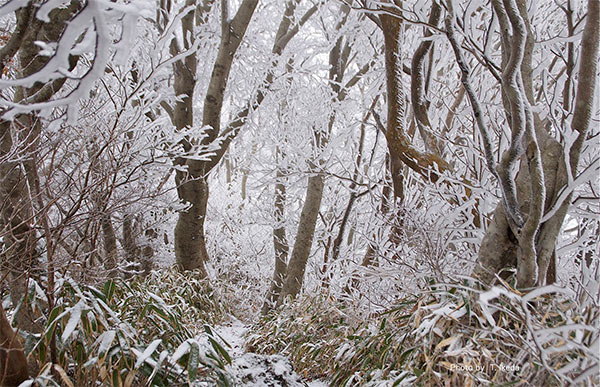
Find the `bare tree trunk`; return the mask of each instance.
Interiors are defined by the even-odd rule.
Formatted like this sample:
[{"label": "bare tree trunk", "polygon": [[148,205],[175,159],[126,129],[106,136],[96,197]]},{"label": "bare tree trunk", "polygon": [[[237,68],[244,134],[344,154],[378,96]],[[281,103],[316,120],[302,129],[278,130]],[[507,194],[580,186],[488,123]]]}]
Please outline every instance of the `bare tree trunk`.
[{"label": "bare tree trunk", "polygon": [[[177,158],[174,163],[182,167],[188,166],[187,171],[177,170],[175,176],[179,199],[188,205],[187,209],[179,212],[174,234],[174,243],[177,266],[183,270],[199,270],[201,276],[206,277],[205,263],[208,259],[204,238],[204,219],[208,197],[208,190],[202,168],[189,165],[185,158]],[[193,105],[194,91],[196,84],[196,75],[197,60],[195,52],[174,63],[175,78],[173,87],[176,94],[182,96],[175,104],[171,118],[177,131],[182,131],[194,126],[194,112]],[[196,19],[194,12],[190,12],[181,19],[183,35],[193,37],[194,23]],[[183,50],[179,46],[176,39],[172,39],[171,47],[172,56]],[[183,148],[187,152],[191,151],[193,144],[187,139],[182,141]],[[190,49],[191,43],[186,39],[184,43],[184,49]],[[186,0],[186,6],[194,5],[192,0]]]},{"label": "bare tree trunk", "polygon": [[[37,237],[33,224],[33,207],[23,171],[19,163],[8,161],[17,158],[12,149],[13,145],[11,130],[11,123],[3,120],[0,124],[0,182],[0,204],[2,228],[0,235],[2,235],[2,270],[8,274],[10,292],[13,303],[17,303],[26,296],[28,279],[36,265],[39,254],[36,249]],[[18,321],[24,323],[23,329],[27,329],[30,324],[25,323],[26,317],[22,316]],[[27,308],[24,304],[19,311],[24,313]]]},{"label": "bare tree trunk", "polygon": [[405,115],[406,111],[404,90],[402,78],[399,69],[403,67],[401,62],[402,26],[402,20],[400,15],[392,15],[398,11],[392,7],[385,7],[391,14],[382,14],[379,18],[384,37],[387,103],[387,125],[385,126],[381,123],[378,115],[374,114],[377,124],[385,133],[391,160],[391,167],[394,196],[401,201],[403,186],[402,166],[406,165],[426,180],[435,182],[439,177],[434,167],[441,171],[448,169],[448,164],[435,153],[422,153],[413,147],[405,132]]},{"label": "bare tree trunk", "polygon": [[[151,228],[144,231],[145,241],[140,247],[142,268],[141,268],[144,276],[148,275],[154,266],[154,262],[155,250],[153,246],[153,241],[158,241],[158,234],[155,229]],[[168,243],[168,238],[166,234],[163,234],[163,242],[166,246]]]},{"label": "bare tree trunk", "polygon": [[[283,180],[284,176],[281,170],[277,169],[277,182],[275,186],[274,205],[274,218],[275,226],[273,230],[273,238],[275,257],[275,264],[272,282],[265,301],[262,308],[262,313],[267,314],[276,303],[280,295],[287,273],[287,264],[289,249],[286,234],[284,217],[285,211],[286,191],[286,187]],[[276,150],[277,154],[280,151]]]},{"label": "bare tree trunk", "polygon": [[0,386],[17,386],[29,378],[28,371],[28,363],[18,334],[13,330],[0,301]]},{"label": "bare tree trunk", "polygon": [[[377,104],[378,98],[374,98],[369,110],[363,118],[360,128],[360,135],[359,139],[354,171],[353,170],[352,181],[349,186],[350,194],[336,237],[333,241],[333,245],[331,249],[331,261],[333,262],[337,260],[339,256],[344,235],[353,206],[358,196],[356,189],[363,157],[363,151],[366,128],[366,124],[370,117],[374,108]],[[324,257],[323,274],[323,288],[329,288],[330,282],[330,275],[327,271],[327,261]],[[329,253],[329,247],[326,247],[325,255]],[[371,247],[370,243],[367,250]]]},{"label": "bare tree trunk", "polygon": [[[38,239],[36,227],[44,230],[48,252],[48,263],[47,270],[49,303],[52,303],[54,270],[52,258],[53,246],[37,171],[37,155],[39,151],[39,140],[42,128],[36,113],[19,114],[13,122],[0,120],[0,234],[3,240],[4,250],[2,259],[4,268],[9,272],[11,295],[14,304],[24,299],[15,317],[21,328],[30,331],[39,331],[39,327],[35,324],[33,317],[29,315],[26,296],[29,278],[36,275],[35,270],[39,270],[38,261],[40,254],[36,247]],[[49,58],[39,54],[40,48],[37,42],[55,43],[63,32],[67,21],[81,6],[80,2],[72,1],[69,5],[50,14],[51,20],[45,23],[35,17],[36,7],[30,4],[16,11],[17,25],[9,45],[2,47],[1,67],[17,54],[21,65],[20,76],[26,77],[36,73],[46,65]],[[47,84],[38,82],[28,88],[16,87],[13,100],[19,103],[34,103],[47,101],[65,84],[66,78],[59,78]],[[69,59],[69,71],[75,67],[78,58],[72,55]]]},{"label": "bare tree trunk", "polygon": [[[416,123],[420,134],[429,152],[435,154],[441,159],[443,151],[443,145],[437,140],[433,134],[427,111],[428,107],[426,103],[425,93],[427,92],[427,82],[429,79],[430,70],[426,75],[424,72],[424,65],[427,53],[433,53],[432,46],[434,41],[426,39],[434,34],[428,29],[426,29],[424,35],[425,40],[422,41],[413,56],[411,63],[411,90],[410,97]],[[437,2],[433,2],[429,19],[428,24],[437,26],[441,13],[441,7]]]},{"label": "bare tree trunk", "polygon": [[[107,273],[106,274],[107,278],[112,278],[118,275],[118,253],[117,240],[112,220],[112,215],[108,212],[109,204],[112,194],[112,188],[108,187],[104,184],[99,184],[99,188],[91,193],[91,198],[94,204],[97,217],[95,221],[99,223],[102,236],[104,255],[102,264]],[[104,171],[105,162],[100,157],[101,151],[95,142],[88,143],[88,151],[90,162],[91,175],[99,182],[103,182],[107,177]]]},{"label": "bare tree trunk", "polygon": [[[508,219],[500,205],[495,213],[494,219],[485,236],[479,254],[479,260],[482,266],[481,276],[488,281],[493,280],[490,276],[508,267],[517,267],[518,286],[542,285],[556,281],[556,242],[571,200],[571,193],[561,203],[557,203],[559,197],[568,184],[568,167],[575,178],[582,145],[590,124],[591,108],[597,80],[596,73],[598,58],[599,28],[599,4],[597,0],[589,0],[588,5],[588,14],[583,36],[581,56],[587,60],[581,62],[575,107],[571,128],[577,133],[577,139],[569,151],[570,155],[570,165],[566,165],[562,145],[545,133],[538,130],[537,135],[540,145],[546,195],[544,206],[545,212],[554,211],[540,226],[535,237],[533,264],[539,273],[536,278],[523,278],[522,269],[519,265],[518,254],[522,247],[522,237],[516,238],[508,226]],[[527,163],[522,162],[516,184],[523,212],[528,208],[527,202],[532,190],[530,186],[533,179],[528,171]],[[524,7],[519,3],[522,15]],[[504,246],[500,250],[497,246]]]},{"label": "bare tree trunk", "polygon": [[103,240],[103,244],[105,255],[103,265],[107,272],[108,278],[112,278],[117,275],[118,257],[117,239],[111,217],[109,214],[102,214],[100,220]]},{"label": "bare tree trunk", "polygon": [[[296,238],[288,265],[287,276],[278,301],[279,306],[286,297],[296,297],[301,290],[306,266],[312,247],[316,225],[322,199],[324,184],[322,175],[316,174],[309,177],[304,205],[300,216]],[[329,75],[330,87],[337,96],[338,101],[342,101],[347,96],[347,90],[341,84],[351,51],[349,45],[340,36],[329,54],[329,62],[330,66]],[[334,124],[336,113],[332,112],[328,125],[328,129],[326,134],[315,131],[314,136],[316,149],[320,150],[325,146]],[[347,5],[341,5],[342,17],[335,28],[339,31],[347,20],[350,9]],[[358,74],[345,85],[347,87],[356,83]],[[320,164],[319,160],[313,163],[313,168]]]},{"label": "bare tree trunk", "polygon": [[305,200],[298,225],[298,229],[290,260],[288,265],[286,281],[282,289],[278,304],[281,304],[284,299],[289,296],[293,297],[297,296],[302,287],[304,275],[312,244],[323,193],[324,185],[323,177],[320,174],[309,177]]},{"label": "bare tree trunk", "polygon": [[[180,158],[175,161],[179,166],[187,166],[187,174],[178,169],[176,176],[179,198],[190,206],[187,210],[180,212],[175,230],[175,250],[177,264],[184,270],[199,270],[201,276],[206,277],[205,263],[209,258],[206,248],[204,226],[209,191],[207,182],[208,174],[222,157],[229,143],[227,141],[219,155],[209,162]],[[228,20],[228,3],[222,2],[222,31],[221,42],[209,83],[203,110],[203,125],[208,127],[205,138],[202,145],[208,145],[220,135],[222,104],[234,55],[238,48],[245,33],[258,2],[257,0],[244,0],[232,20]],[[172,116],[173,121],[178,131],[193,126],[193,95],[196,82],[195,77],[197,62],[195,53],[175,63],[175,92],[185,97],[176,103]],[[194,25],[195,21],[203,21],[203,17],[197,18],[194,12],[190,12],[182,18],[183,36],[193,36]],[[198,8],[195,12],[207,12],[214,1],[205,1],[203,8]],[[175,38],[171,46],[172,55],[176,55],[181,51]],[[186,152],[191,151],[194,144],[185,139],[182,144]],[[190,49],[190,42],[186,39],[184,45],[186,49]],[[188,0],[185,5],[194,5],[194,0]]]},{"label": "bare tree trunk", "polygon": [[226,173],[226,182],[228,186],[230,186],[232,182],[232,165],[231,158],[230,156],[226,156],[224,161],[225,165]]},{"label": "bare tree trunk", "polygon": [[[289,248],[286,234],[284,218],[285,211],[286,191],[286,187],[284,181],[284,174],[282,170],[278,168],[276,174],[277,181],[275,185],[274,208],[274,216],[275,226],[273,231],[273,235],[275,258],[275,263],[272,281],[261,311],[263,314],[267,314],[277,303],[287,276]],[[280,55],[287,44],[297,29],[296,27],[291,28],[292,18],[299,1],[293,0],[287,2],[283,17],[278,28],[275,39],[275,43],[272,49],[273,54]],[[314,6],[302,18],[299,25],[304,24],[316,9]],[[279,148],[275,149],[275,160],[277,165],[279,165],[279,159],[281,154]],[[291,71],[291,63],[288,62],[286,66],[287,70]],[[281,106],[286,107],[288,102],[283,100]],[[267,78],[272,82],[272,76]],[[242,187],[246,187],[244,182]]]},{"label": "bare tree trunk", "polygon": [[209,258],[206,246],[204,232],[204,227],[208,197],[208,185],[204,177],[199,177],[191,181],[183,181],[185,177],[183,172],[177,171],[176,176],[177,189],[180,198],[190,204],[189,208],[179,213],[179,217],[175,229],[175,251],[178,265],[184,270],[199,270],[201,276],[205,278],[207,274],[204,264]]},{"label": "bare tree trunk", "polygon": [[[446,29],[463,75],[463,83],[474,111],[477,124],[482,134],[489,170],[498,178],[502,191],[502,201],[495,210],[493,221],[489,226],[479,252],[479,266],[474,273],[485,283],[492,283],[495,275],[509,268],[517,267],[517,285],[523,289],[555,280],[556,242],[571,200],[571,192],[563,196],[563,190],[568,190],[568,175],[576,176],[580,154],[591,120],[591,112],[597,80],[597,72],[600,14],[598,0],[589,0],[587,18],[581,43],[581,57],[586,58],[581,65],[571,128],[577,138],[568,151],[550,136],[540,119],[531,112],[533,101],[531,58],[533,47],[533,38],[527,14],[526,2],[522,0],[505,1],[493,0],[492,4],[499,21],[501,31],[503,56],[502,92],[507,118],[511,128],[512,136],[509,149],[504,152],[497,169],[491,156],[492,152],[479,104],[473,93],[468,77],[469,71],[454,36],[451,17],[446,19]],[[518,178],[512,179],[511,170],[520,161]],[[566,164],[563,154],[569,152],[570,163]],[[523,153],[522,142],[526,142],[527,148]]]},{"label": "bare tree trunk", "polygon": [[[241,183],[241,196],[242,200],[245,200],[247,196],[247,187],[248,179],[250,174],[250,170],[249,165],[248,165],[241,169],[242,176]],[[258,145],[255,142],[252,146],[251,153],[249,158],[250,160],[254,156],[258,149]]]},{"label": "bare tree trunk", "polygon": [[[414,107],[416,117],[420,132],[433,153],[421,152],[411,144],[411,139],[407,135],[405,117],[407,112],[406,101],[402,76],[400,69],[404,68],[401,58],[403,28],[401,15],[396,7],[383,4],[381,6],[386,12],[379,16],[378,21],[384,37],[387,107],[387,122],[385,126],[377,113],[373,114],[378,127],[385,135],[389,152],[394,201],[393,205],[397,210],[392,229],[390,239],[395,246],[400,243],[403,225],[403,212],[401,206],[404,199],[404,166],[411,169],[427,182],[437,182],[440,172],[449,169],[448,164],[441,157],[439,148],[432,135],[428,130],[428,122],[425,105],[420,103]],[[412,69],[419,72],[411,73],[415,98],[419,99],[425,87],[421,61],[429,49],[430,44],[424,43],[417,51]],[[433,24],[437,23],[440,8],[433,5],[430,20]],[[394,1],[395,6],[401,6],[401,1]]]},{"label": "bare tree trunk", "polygon": [[148,275],[152,269],[154,253],[154,249],[151,242],[156,240],[158,236],[157,232],[152,228],[146,229],[143,237],[147,240],[140,245],[139,239],[141,236],[143,225],[143,217],[140,213],[136,216],[133,214],[127,214],[124,218],[122,228],[123,237],[122,242],[129,268],[129,272],[126,274],[126,278],[131,278],[135,272],[144,276]]},{"label": "bare tree trunk", "polygon": [[137,245],[136,240],[137,230],[134,229],[134,214],[126,214],[123,220],[122,231],[122,243],[125,254],[125,259],[128,264],[127,271],[124,278],[131,278],[133,275],[132,270],[138,270],[138,264],[141,259],[141,249]]},{"label": "bare tree trunk", "polygon": [[[367,249],[360,265],[364,268],[378,265],[378,253],[376,244],[369,239],[367,242]],[[393,196],[392,188],[385,182],[382,188],[382,195],[379,213],[384,217],[388,216],[391,207],[390,203],[392,202]],[[359,285],[359,278],[358,273],[354,272],[351,279],[344,288],[345,293],[350,294],[352,289],[357,289]],[[389,154],[386,154],[386,181],[389,181],[389,158]],[[374,231],[372,234],[372,239],[374,240],[378,237]]]},{"label": "bare tree trunk", "polygon": [[[187,167],[187,174],[177,171],[176,178],[180,198],[191,206],[185,211],[180,212],[175,232],[176,260],[179,266],[186,270],[198,268],[205,275],[204,263],[208,258],[204,242],[205,236],[203,227],[206,214],[206,205],[208,198],[208,175],[223,157],[230,144],[244,125],[251,111],[259,107],[264,99],[265,91],[260,90],[248,100],[246,106],[235,114],[233,120],[221,131],[221,121],[223,101],[233,60],[245,34],[259,0],[243,0],[233,18],[229,17],[228,1],[221,2],[221,41],[206,93],[201,123],[206,127],[205,136],[198,145],[209,146],[218,143],[218,147],[208,161],[193,160],[188,158],[177,158],[174,163],[182,167]],[[192,98],[195,85],[196,54],[192,54],[175,63],[175,91],[185,97],[177,103],[171,115],[172,120],[178,130],[193,125],[193,109]],[[277,33],[272,52],[276,55],[274,65],[285,47],[317,9],[319,5],[315,5],[292,27],[290,18],[285,16]],[[194,32],[193,24],[206,19],[189,13],[182,18],[183,37],[193,37]],[[202,7],[197,7],[195,12],[206,12],[215,0],[204,0]],[[263,84],[269,86],[274,80],[274,72],[268,71]],[[176,55],[182,51],[174,38],[171,47],[172,55]],[[297,1],[289,1],[286,5],[286,15],[296,7]],[[181,143],[186,152],[190,151],[193,144],[185,138]],[[190,39],[185,39],[185,49],[190,49]],[[186,5],[193,5],[195,0],[187,0]]]}]

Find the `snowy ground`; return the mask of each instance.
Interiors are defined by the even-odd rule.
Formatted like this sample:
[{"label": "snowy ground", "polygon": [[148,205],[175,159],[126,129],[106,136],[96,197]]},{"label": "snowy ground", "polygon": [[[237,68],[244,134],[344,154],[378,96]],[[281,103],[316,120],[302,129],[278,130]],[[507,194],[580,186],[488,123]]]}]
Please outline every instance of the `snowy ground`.
[{"label": "snowy ground", "polygon": [[239,320],[232,317],[231,320],[215,328],[215,331],[232,347],[228,351],[232,359],[232,364],[227,368],[234,377],[236,385],[247,387],[324,387],[329,385],[327,383],[319,380],[315,381],[305,382],[293,371],[291,363],[285,356],[277,354],[273,355],[262,355],[245,352],[245,336],[248,331],[249,327]]}]

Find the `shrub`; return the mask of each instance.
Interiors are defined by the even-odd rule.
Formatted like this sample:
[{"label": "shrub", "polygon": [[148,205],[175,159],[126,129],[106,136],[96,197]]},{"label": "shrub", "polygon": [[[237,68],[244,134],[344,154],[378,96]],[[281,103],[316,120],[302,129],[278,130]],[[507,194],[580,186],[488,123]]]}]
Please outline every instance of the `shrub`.
[{"label": "shrub", "polygon": [[[27,349],[42,365],[38,377],[29,383],[37,382],[41,385],[56,385],[60,380],[62,384],[79,386],[94,385],[128,386],[143,385],[169,386],[200,381],[226,386],[231,384],[226,366],[232,362],[226,349],[228,344],[212,330],[211,325],[219,321],[224,312],[214,294],[207,285],[192,274],[181,274],[171,269],[160,273],[156,272],[144,279],[136,279],[130,284],[121,279],[108,281],[101,288],[80,284],[68,278],[58,282],[57,287],[56,305],[49,314],[42,335],[30,335],[27,341]],[[53,344],[55,345],[56,360],[53,366],[50,361]]]},{"label": "shrub", "polygon": [[443,385],[502,384],[561,385],[567,383],[594,385],[600,382],[598,378],[600,332],[599,311],[597,304],[579,302],[572,290],[549,285],[524,295],[505,284],[488,290],[456,285],[432,285],[429,291],[419,296],[409,296],[390,309],[360,322],[360,316],[351,317],[341,305],[332,305],[321,299],[302,298],[262,319],[248,342],[252,350],[265,353],[283,352],[289,355],[297,371],[310,379],[328,377],[332,386],[353,385]]}]

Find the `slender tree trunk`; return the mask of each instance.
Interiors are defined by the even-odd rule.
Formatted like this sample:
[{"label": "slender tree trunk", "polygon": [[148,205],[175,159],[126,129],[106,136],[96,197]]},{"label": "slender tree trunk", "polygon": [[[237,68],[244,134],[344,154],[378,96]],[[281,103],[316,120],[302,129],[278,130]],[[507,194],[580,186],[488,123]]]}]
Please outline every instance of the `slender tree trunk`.
[{"label": "slender tree trunk", "polygon": [[[374,231],[372,234],[372,240],[367,240],[367,249],[360,265],[364,268],[378,265],[378,254],[376,242],[377,236]],[[392,202],[393,196],[392,188],[388,184],[384,184],[382,188],[382,197],[379,212],[383,217],[387,217],[391,208],[390,203]],[[352,276],[350,281],[345,285],[344,291],[348,294],[350,294],[352,289],[357,289],[359,285],[359,274],[355,272]],[[386,175],[389,175],[389,170],[388,163],[389,155],[386,153]],[[387,176],[385,181],[388,181]]]},{"label": "slender tree trunk", "polygon": [[241,196],[242,200],[245,200],[247,196],[247,182],[249,174],[249,170],[248,168],[244,168],[241,172],[242,172],[241,187]]},{"label": "slender tree trunk", "polygon": [[[309,177],[304,205],[300,217],[296,238],[288,266],[286,279],[278,301],[278,306],[287,297],[296,297],[301,290],[306,266],[312,247],[316,225],[322,199],[324,187],[324,180],[321,175],[317,174]],[[329,53],[329,62],[330,66],[329,75],[330,86],[338,101],[342,101],[348,93],[341,85],[350,53],[350,47],[340,36]],[[319,150],[323,149],[328,140],[327,136],[331,133],[335,120],[336,115],[334,110],[330,117],[326,134],[315,132],[315,148]],[[342,17],[335,28],[339,31],[346,22],[350,9],[347,5],[341,5]],[[313,167],[319,164],[319,160],[313,163]],[[355,82],[354,78],[350,82]]]},{"label": "slender tree trunk", "polygon": [[139,270],[138,264],[141,260],[141,250],[137,244],[136,240],[137,232],[134,228],[134,214],[126,214],[123,220],[122,231],[122,243],[125,254],[125,259],[128,264],[127,271],[125,274],[125,278],[129,278],[133,277],[132,271],[136,271]]},{"label": "slender tree trunk", "polygon": [[[248,179],[250,174],[250,170],[249,165],[248,165],[241,169],[242,176],[241,183],[241,196],[242,200],[245,200],[247,196],[247,189]],[[251,154],[249,158],[250,160],[255,155],[258,149],[258,144],[254,143],[251,150]]]},{"label": "slender tree trunk", "polygon": [[[356,188],[363,157],[363,152],[366,129],[366,124],[372,113],[371,113],[377,104],[378,98],[374,98],[369,110],[363,118],[360,128],[360,134],[354,170],[352,177],[352,181],[349,186],[350,194],[339,228],[331,249],[331,261],[335,262],[339,257],[344,234],[348,223],[353,206],[357,198]],[[330,275],[327,269],[327,260],[324,258],[323,273],[323,288],[329,288],[330,282]],[[350,243],[353,231],[351,227],[348,244]],[[326,247],[325,255],[329,253],[329,247]],[[371,247],[370,243],[367,250]]]},{"label": "slender tree trunk", "polygon": [[108,278],[113,278],[117,275],[118,255],[117,240],[112,220],[110,214],[102,214],[100,220],[102,232],[104,252],[105,254],[103,265],[107,272]]},{"label": "slender tree trunk", "polygon": [[[273,230],[273,238],[275,257],[275,266],[270,288],[262,308],[262,313],[267,314],[276,303],[280,295],[287,273],[287,264],[289,249],[286,234],[284,213],[285,215],[286,187],[283,180],[284,176],[281,170],[277,169],[277,182],[275,186],[274,205],[274,218],[275,226]],[[278,149],[276,152],[279,153]]]},{"label": "slender tree trunk", "polygon": [[305,200],[298,225],[298,230],[288,266],[286,280],[281,291],[281,295],[277,304],[281,304],[284,299],[289,296],[294,297],[298,295],[302,287],[306,266],[312,246],[318,215],[320,208],[324,186],[323,176],[319,175],[309,177]]},{"label": "slender tree trunk", "polygon": [[[402,29],[402,20],[400,15],[383,14],[379,17],[384,38],[387,104],[387,125],[385,126],[381,123],[378,114],[373,114],[379,126],[385,133],[391,161],[392,180],[394,189],[394,196],[400,201],[403,195],[403,183],[402,166],[406,165],[426,180],[434,182],[439,178],[437,170],[442,171],[448,168],[448,164],[435,153],[422,153],[412,146],[410,141],[405,132],[405,116],[406,112],[404,88],[400,69],[403,67],[401,59]],[[392,14],[397,11],[393,8],[387,9]]]},{"label": "slender tree trunk", "polygon": [[[287,275],[289,247],[286,235],[284,216],[285,212],[286,190],[283,171],[278,168],[276,174],[277,181],[275,185],[274,208],[274,216],[275,226],[273,230],[273,235],[275,258],[275,263],[272,281],[261,311],[263,314],[267,314],[277,303]],[[292,18],[299,2],[295,0],[287,2],[283,17],[278,28],[275,39],[275,43],[272,49],[273,54],[280,55],[291,37],[290,32]],[[275,161],[278,166],[281,153],[278,146],[275,151]],[[307,21],[313,11],[309,10],[301,20]],[[291,64],[289,61],[286,66],[287,71],[291,71]],[[283,108],[287,107],[287,101],[283,100],[281,106]],[[268,76],[269,83],[274,77]],[[284,123],[281,117],[280,118],[280,123]]]},{"label": "slender tree trunk", "polygon": [[230,156],[225,158],[226,178],[226,182],[228,186],[230,186],[232,182],[232,164]]}]

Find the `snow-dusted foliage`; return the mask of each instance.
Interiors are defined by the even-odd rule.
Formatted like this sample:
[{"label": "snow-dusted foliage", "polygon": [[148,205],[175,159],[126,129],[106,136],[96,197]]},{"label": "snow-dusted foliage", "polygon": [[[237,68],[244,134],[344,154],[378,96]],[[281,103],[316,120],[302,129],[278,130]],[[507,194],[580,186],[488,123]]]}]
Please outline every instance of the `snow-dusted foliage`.
[{"label": "snow-dusted foliage", "polygon": [[[40,49],[37,55],[49,57],[44,66],[34,73],[27,76],[17,76],[12,79],[0,78],[0,90],[17,87],[33,87],[37,82],[49,84],[58,79],[68,78],[68,92],[49,101],[38,101],[35,95],[19,101],[11,101],[6,94],[2,94],[2,105],[9,108],[2,114],[7,119],[21,113],[36,111],[49,112],[52,108],[67,107],[73,123],[78,113],[78,100],[86,97],[97,80],[102,78],[108,65],[125,65],[131,49],[131,42],[135,40],[137,33],[137,18],[152,16],[152,7],[148,2],[141,0],[117,3],[106,0],[88,0],[84,2],[72,2],[76,9],[58,40],[53,42],[35,41]],[[66,8],[70,1],[46,1],[40,4],[35,4],[32,17],[43,23],[51,23],[50,13]],[[30,6],[27,1],[8,1],[0,9],[0,18],[21,8]],[[74,68],[70,62],[70,57],[78,57],[85,65]]]},{"label": "snow-dusted foliage", "polygon": [[[598,68],[597,0],[403,0],[0,0],[0,290],[4,309],[31,362],[29,385],[193,385],[297,386],[315,380],[332,386],[551,384],[598,385],[600,294],[600,186]],[[0,352],[8,345],[7,333],[0,328]]]},{"label": "snow-dusted foliage", "polygon": [[600,328],[598,321],[597,294],[576,295],[570,288],[547,286],[525,295],[506,285],[478,291],[465,283],[453,285],[434,285],[419,295],[397,300],[394,307],[369,315],[345,305],[318,298],[303,298],[264,318],[249,337],[248,345],[251,350],[266,354],[283,352],[291,358],[299,374],[312,378],[327,376],[333,385],[407,385],[424,384],[481,385],[515,383],[525,380],[534,385],[553,385],[557,384],[594,385],[598,383]]},{"label": "snow-dusted foliage", "polygon": [[[134,385],[151,381],[155,385],[171,385],[184,382],[217,384],[226,386],[232,384],[232,376],[226,368],[231,361],[228,351],[229,346],[211,326],[225,317],[219,298],[207,287],[206,282],[191,275],[184,276],[174,271],[152,272],[148,277],[127,283],[122,280],[110,280],[100,287],[81,285],[69,278],[58,278],[56,290],[56,305],[47,318],[42,314],[39,323],[43,325],[41,335],[31,335],[27,337],[26,346],[32,357],[42,365],[37,375],[25,384],[53,385],[52,375],[60,375],[60,381],[69,385],[92,385],[98,383],[108,385]],[[43,293],[33,291],[36,284],[32,284],[28,302],[38,306],[48,302]],[[62,359],[60,363],[51,364],[51,356],[58,356]],[[50,339],[53,335],[56,340],[52,345]]]}]

